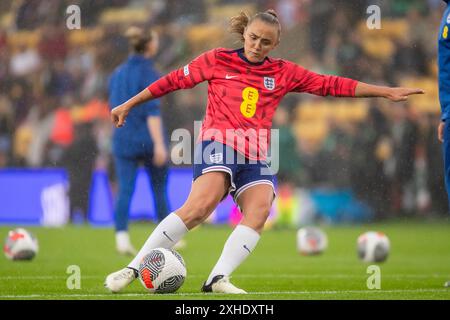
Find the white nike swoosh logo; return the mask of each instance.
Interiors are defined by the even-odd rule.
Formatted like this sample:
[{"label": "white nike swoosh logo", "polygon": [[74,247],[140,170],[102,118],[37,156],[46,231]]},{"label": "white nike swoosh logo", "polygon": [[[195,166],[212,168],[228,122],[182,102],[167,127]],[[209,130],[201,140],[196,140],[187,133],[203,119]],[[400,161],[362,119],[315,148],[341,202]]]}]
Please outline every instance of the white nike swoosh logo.
[{"label": "white nike swoosh logo", "polygon": [[230,79],[238,77],[239,76],[231,76],[227,74],[225,78],[228,79]]}]

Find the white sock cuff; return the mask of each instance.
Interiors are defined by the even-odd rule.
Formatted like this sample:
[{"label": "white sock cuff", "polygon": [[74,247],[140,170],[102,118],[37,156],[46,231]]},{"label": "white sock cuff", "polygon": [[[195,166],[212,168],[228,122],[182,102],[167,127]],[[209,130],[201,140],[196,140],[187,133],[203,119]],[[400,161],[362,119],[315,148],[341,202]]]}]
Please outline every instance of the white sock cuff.
[{"label": "white sock cuff", "polygon": [[256,246],[260,238],[260,234],[255,230],[250,227],[240,224],[236,226],[226,243],[224,247],[235,246],[241,247],[244,243],[247,247],[247,250],[252,251]]},{"label": "white sock cuff", "polygon": [[240,224],[235,228],[234,233],[241,239],[246,239],[246,242],[248,242],[248,244],[252,246],[250,249],[252,251],[258,242],[261,236],[258,232],[250,227]]},{"label": "white sock cuff", "polygon": [[165,219],[166,220],[170,223],[175,223],[173,224],[181,228],[184,228],[183,232],[184,231],[188,232],[189,230],[181,218],[174,212],[170,213]]},{"label": "white sock cuff", "polygon": [[[239,232],[244,232],[249,234],[249,235],[251,234],[256,237],[259,238],[260,238],[260,234],[255,230],[252,228],[245,225],[240,224],[238,225],[237,225],[235,229],[238,230],[239,230]],[[240,231],[241,229],[243,231]]]}]

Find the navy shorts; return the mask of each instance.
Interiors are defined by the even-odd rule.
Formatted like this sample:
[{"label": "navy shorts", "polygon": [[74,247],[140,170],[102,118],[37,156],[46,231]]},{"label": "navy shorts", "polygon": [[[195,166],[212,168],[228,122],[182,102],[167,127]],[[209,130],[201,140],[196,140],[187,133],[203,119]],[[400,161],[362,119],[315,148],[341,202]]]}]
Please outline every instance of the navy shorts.
[{"label": "navy shorts", "polygon": [[216,141],[203,141],[196,146],[194,155],[193,178],[194,182],[200,176],[208,172],[215,172],[219,171],[229,173],[231,185],[224,198],[229,194],[233,197],[234,201],[236,202],[240,194],[249,188],[256,185],[263,184],[271,185],[275,196],[274,177],[266,161],[258,160],[251,161],[243,155],[232,148],[226,145]]}]

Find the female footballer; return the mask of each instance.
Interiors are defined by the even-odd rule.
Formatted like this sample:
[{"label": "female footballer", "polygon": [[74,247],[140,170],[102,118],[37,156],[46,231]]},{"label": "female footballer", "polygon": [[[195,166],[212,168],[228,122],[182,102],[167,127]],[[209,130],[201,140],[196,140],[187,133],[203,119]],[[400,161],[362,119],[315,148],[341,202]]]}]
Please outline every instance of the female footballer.
[{"label": "female footballer", "polygon": [[256,247],[271,207],[275,194],[272,175],[268,174],[267,149],[273,115],[282,97],[290,92],[305,92],[321,96],[352,97],[381,97],[396,101],[406,101],[409,95],[423,93],[422,89],[396,88],[372,85],[341,77],[316,74],[286,60],[268,57],[269,53],[279,44],[281,27],[276,14],[272,9],[249,17],[244,12],[230,20],[231,31],[242,36],[243,48],[235,50],[219,48],[204,53],[185,66],[166,75],[129,100],[112,110],[111,119],[117,127],[123,126],[129,112],[138,105],[151,99],[158,98],[175,90],[191,88],[204,81],[208,81],[208,103],[194,157],[194,180],[188,198],[181,208],[170,214],[157,226],[135,258],[126,268],[111,274],[106,279],[105,285],[111,292],[119,292],[137,277],[140,260],[151,250],[158,247],[170,248],[190,230],[205,220],[229,192],[243,213],[243,219],[233,231],[226,242],[220,257],[202,288],[203,292],[239,294],[247,292],[231,284],[228,277],[249,255]]}]

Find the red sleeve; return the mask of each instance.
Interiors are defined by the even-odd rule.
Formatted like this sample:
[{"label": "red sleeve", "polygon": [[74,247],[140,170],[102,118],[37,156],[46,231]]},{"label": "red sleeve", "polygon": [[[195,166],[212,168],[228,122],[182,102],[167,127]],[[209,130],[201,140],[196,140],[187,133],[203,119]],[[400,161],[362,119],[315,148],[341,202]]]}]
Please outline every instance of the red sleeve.
[{"label": "red sleeve", "polygon": [[192,88],[199,83],[212,79],[214,71],[216,51],[218,49],[213,49],[213,50],[203,53],[188,64],[182,68],[173,71],[148,86],[148,89],[151,93],[153,97],[157,98],[176,90]]},{"label": "red sleeve", "polygon": [[289,85],[289,92],[305,92],[322,96],[327,96],[329,95],[339,97],[355,97],[355,91],[358,81],[352,79],[329,75],[323,75],[312,72],[294,64],[292,66],[293,70],[292,71],[294,75]]}]

